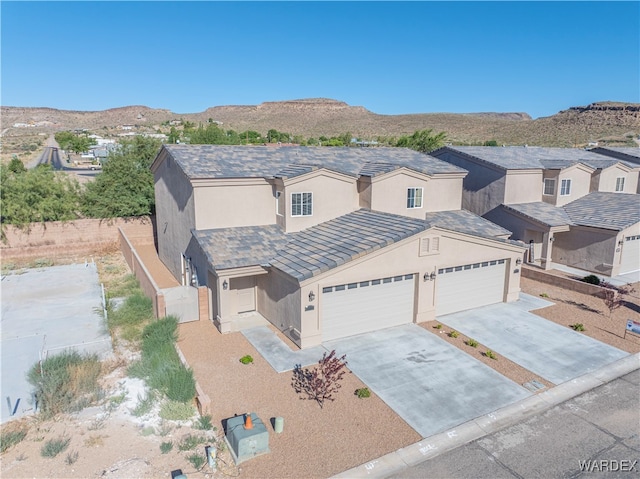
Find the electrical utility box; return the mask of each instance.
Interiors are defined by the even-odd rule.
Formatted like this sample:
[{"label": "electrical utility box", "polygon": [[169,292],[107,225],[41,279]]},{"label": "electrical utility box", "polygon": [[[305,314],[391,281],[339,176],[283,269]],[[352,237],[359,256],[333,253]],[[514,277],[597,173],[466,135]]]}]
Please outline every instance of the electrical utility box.
[{"label": "electrical utility box", "polygon": [[267,428],[260,418],[254,413],[250,413],[252,428],[250,429],[245,428],[245,415],[236,416],[228,419],[226,423],[225,440],[236,465],[254,457],[270,452],[268,443],[269,439]]}]

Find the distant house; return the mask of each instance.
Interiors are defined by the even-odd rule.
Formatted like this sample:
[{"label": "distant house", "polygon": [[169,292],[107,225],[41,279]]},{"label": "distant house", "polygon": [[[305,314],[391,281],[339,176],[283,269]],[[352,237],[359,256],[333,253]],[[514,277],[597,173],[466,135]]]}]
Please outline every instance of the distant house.
[{"label": "distant house", "polygon": [[637,253],[640,248],[640,198],[637,194],[640,165],[626,159],[611,158],[595,152],[569,148],[512,147],[468,147],[448,146],[431,153],[435,157],[468,170],[469,174],[464,180],[463,207],[511,231],[511,239],[523,241],[529,247],[528,262],[546,269],[554,262],[607,275],[618,275],[640,269],[640,263]]},{"label": "distant house", "polygon": [[151,166],[155,180],[156,212],[159,257],[183,285],[206,286],[209,293],[209,317],[222,332],[234,331],[239,323],[255,315],[266,319],[303,349],[326,341],[397,325],[432,320],[438,315],[519,298],[519,265],[526,247],[507,239],[511,232],[461,208],[464,169],[405,148],[331,148],[193,145],[164,145]]}]

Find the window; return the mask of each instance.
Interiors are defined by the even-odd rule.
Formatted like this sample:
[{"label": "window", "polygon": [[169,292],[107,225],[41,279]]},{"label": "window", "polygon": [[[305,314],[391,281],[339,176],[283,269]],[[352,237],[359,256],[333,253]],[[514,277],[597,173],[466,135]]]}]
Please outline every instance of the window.
[{"label": "window", "polygon": [[555,179],[544,179],[544,189],[543,194],[546,195],[554,195],[555,193]]},{"label": "window", "polygon": [[422,208],[422,204],[423,188],[421,187],[417,187],[413,188],[408,188],[407,197],[407,208],[411,209],[414,208]]},{"label": "window", "polygon": [[625,177],[619,177],[617,178],[616,179],[616,184],[615,191],[618,192],[623,192],[624,190]]},{"label": "window", "polygon": [[571,179],[563,179],[561,182],[561,188],[560,195],[563,196],[567,196],[571,194]]},{"label": "window", "polygon": [[291,197],[292,201],[291,216],[295,217],[298,216],[312,216],[312,193],[292,193]]}]

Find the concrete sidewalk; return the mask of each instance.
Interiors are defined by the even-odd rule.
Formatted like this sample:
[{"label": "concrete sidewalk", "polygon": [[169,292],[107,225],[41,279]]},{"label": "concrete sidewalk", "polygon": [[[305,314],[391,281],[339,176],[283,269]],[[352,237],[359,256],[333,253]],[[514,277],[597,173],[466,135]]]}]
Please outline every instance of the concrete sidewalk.
[{"label": "concrete sidewalk", "polygon": [[543,412],[581,394],[636,370],[640,369],[640,353],[623,358],[611,364],[562,384],[542,393],[527,398],[462,424],[442,433],[426,438],[416,443],[336,475],[332,478],[350,479],[359,478],[384,478],[480,438],[517,423],[536,414]]}]

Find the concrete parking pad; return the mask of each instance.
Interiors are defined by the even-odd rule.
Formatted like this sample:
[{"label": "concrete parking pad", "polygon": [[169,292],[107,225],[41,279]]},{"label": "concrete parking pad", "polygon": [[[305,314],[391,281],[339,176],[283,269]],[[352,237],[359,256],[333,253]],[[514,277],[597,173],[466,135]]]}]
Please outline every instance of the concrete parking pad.
[{"label": "concrete parking pad", "polygon": [[266,326],[260,326],[242,330],[242,333],[271,366],[276,371],[280,373],[292,370],[299,364],[303,367],[318,363],[326,351],[322,346],[318,346],[307,349],[293,351],[271,330]]},{"label": "concrete parking pad", "polygon": [[608,345],[565,327],[530,313],[511,303],[501,303],[443,316],[438,318],[443,323],[478,341],[499,354],[555,384],[560,384],[611,363],[628,355],[628,353]]},{"label": "concrete parking pad", "polygon": [[30,386],[26,379],[27,372],[41,357],[50,356],[67,349],[97,354],[104,359],[112,353],[111,339],[101,315],[102,295],[95,263],[87,263],[28,270],[3,276],[1,286],[1,375],[0,422],[34,412]]},{"label": "concrete parking pad", "polygon": [[349,369],[424,438],[483,415],[531,395],[528,391],[452,345],[414,324],[409,324],[324,343],[323,346],[330,350],[335,349],[338,355],[346,354]]}]

